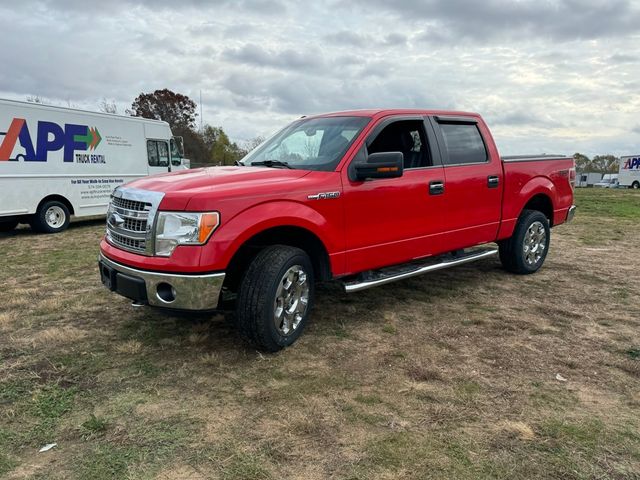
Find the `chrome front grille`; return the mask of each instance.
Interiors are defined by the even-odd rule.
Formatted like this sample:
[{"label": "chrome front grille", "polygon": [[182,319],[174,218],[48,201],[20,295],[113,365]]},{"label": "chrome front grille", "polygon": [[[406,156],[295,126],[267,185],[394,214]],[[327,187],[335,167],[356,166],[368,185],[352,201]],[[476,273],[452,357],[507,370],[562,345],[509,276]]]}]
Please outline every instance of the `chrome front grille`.
[{"label": "chrome front grille", "polygon": [[145,232],[147,225],[147,219],[140,219],[124,218],[124,229],[134,232]]},{"label": "chrome front grille", "polygon": [[164,194],[157,192],[152,192],[124,187],[118,187],[113,193],[107,214],[106,237],[107,241],[118,248],[143,255],[153,255],[153,223],[158,206]]},{"label": "chrome front grille", "polygon": [[115,207],[127,210],[138,211],[144,211],[151,207],[151,203],[147,202],[137,201],[124,198],[112,197],[112,203]]},{"label": "chrome front grille", "polygon": [[147,241],[124,236],[114,232],[109,232],[108,234],[110,239],[112,243],[121,248],[131,251],[140,253],[144,253],[146,248],[146,242]]}]

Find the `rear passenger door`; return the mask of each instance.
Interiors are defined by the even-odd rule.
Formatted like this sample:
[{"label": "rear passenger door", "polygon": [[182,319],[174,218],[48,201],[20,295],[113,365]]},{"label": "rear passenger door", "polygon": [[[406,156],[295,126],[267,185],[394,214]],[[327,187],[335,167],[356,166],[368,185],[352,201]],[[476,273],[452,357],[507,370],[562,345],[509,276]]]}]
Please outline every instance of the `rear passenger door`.
[{"label": "rear passenger door", "polygon": [[503,174],[502,163],[493,144],[484,139],[489,138],[486,126],[474,117],[458,117],[437,116],[429,118],[435,131],[441,158],[444,167],[446,207],[446,244],[452,250],[494,241],[500,224],[503,186]]}]

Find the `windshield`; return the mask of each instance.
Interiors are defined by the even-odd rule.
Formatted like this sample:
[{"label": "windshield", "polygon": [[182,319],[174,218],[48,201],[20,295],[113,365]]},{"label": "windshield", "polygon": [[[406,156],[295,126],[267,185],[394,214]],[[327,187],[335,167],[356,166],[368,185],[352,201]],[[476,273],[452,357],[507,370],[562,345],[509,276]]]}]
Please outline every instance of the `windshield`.
[{"label": "windshield", "polygon": [[357,136],[371,118],[365,117],[324,117],[298,120],[282,130],[269,139],[242,159],[240,163],[249,166],[253,164],[264,162],[267,166],[281,166],[285,164],[289,167],[310,170],[333,171]]}]

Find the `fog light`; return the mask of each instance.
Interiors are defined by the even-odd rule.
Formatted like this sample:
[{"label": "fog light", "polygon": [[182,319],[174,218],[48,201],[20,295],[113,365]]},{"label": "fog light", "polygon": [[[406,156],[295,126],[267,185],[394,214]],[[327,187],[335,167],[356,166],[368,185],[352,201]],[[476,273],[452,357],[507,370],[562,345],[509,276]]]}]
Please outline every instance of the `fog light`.
[{"label": "fog light", "polygon": [[157,297],[162,301],[166,303],[171,303],[175,300],[176,296],[176,292],[173,286],[165,282],[157,284]]}]

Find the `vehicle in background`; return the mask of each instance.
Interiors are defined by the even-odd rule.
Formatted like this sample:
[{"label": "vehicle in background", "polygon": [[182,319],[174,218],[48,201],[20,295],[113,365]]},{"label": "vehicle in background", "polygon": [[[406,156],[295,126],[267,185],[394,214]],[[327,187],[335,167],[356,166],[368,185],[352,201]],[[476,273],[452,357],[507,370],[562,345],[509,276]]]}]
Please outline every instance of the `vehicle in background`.
[{"label": "vehicle in background", "polygon": [[640,155],[635,155],[631,156],[625,156],[620,158],[620,167],[618,177],[620,187],[624,187],[636,189],[640,189]]},{"label": "vehicle in background", "polygon": [[167,122],[136,117],[114,115],[46,105],[0,99],[0,231],[10,231],[20,223],[30,223],[34,230],[49,233],[59,232],[67,228],[72,214],[76,218],[105,215],[113,189],[126,182],[156,173],[165,173],[186,168],[182,152],[182,138],[173,136]]},{"label": "vehicle in background", "polygon": [[576,187],[592,187],[598,182],[602,179],[602,174],[595,172],[585,172],[583,173],[577,173],[576,182]]},{"label": "vehicle in background", "polygon": [[341,282],[346,292],[353,292],[499,254],[504,269],[517,274],[532,274],[542,266],[550,246],[550,228],[571,220],[574,214],[573,197],[576,170],[573,158],[550,156],[500,157],[488,127],[477,113],[413,110],[363,110],[299,118],[247,155],[238,166],[203,168],[137,180],[114,190],[107,219],[107,233],[100,246],[99,270],[103,285],[141,305],[187,311],[229,311],[243,337],[262,349],[273,352],[293,343],[303,331],[313,304],[315,282],[334,280]]},{"label": "vehicle in background", "polygon": [[618,182],[618,174],[604,174],[601,180],[593,185],[594,187],[601,188],[617,188]]}]

